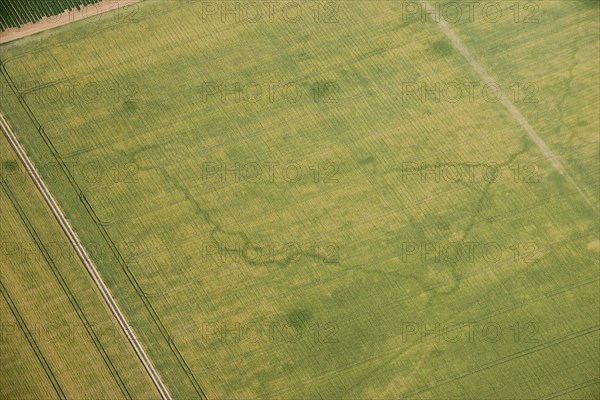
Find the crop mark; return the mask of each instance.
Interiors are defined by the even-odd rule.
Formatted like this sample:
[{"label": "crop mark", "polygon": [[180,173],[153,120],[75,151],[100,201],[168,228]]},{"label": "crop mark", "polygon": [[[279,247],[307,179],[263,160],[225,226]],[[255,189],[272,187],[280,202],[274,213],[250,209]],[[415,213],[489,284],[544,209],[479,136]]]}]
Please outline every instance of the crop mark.
[{"label": "crop mark", "polygon": [[34,241],[59,284],[89,335],[118,386],[125,398],[130,399],[132,398],[122,378],[115,367],[99,339],[91,324],[83,312],[73,293],[69,287],[35,229],[32,225],[24,211],[19,204],[3,177],[0,177],[0,184],[3,189],[28,232],[33,241]]},{"label": "crop mark", "polygon": [[0,292],[5,299],[10,308],[12,313],[17,321],[19,326],[26,337],[31,347],[51,382],[51,383],[60,399],[66,399],[66,397],[47,361],[36,342],[31,332],[24,321],[12,299],[1,281],[0,282]]},{"label": "crop mark", "polygon": [[437,387],[458,381],[466,377],[517,359],[560,344],[572,340],[600,331],[600,324],[592,327],[568,334],[568,335],[548,341],[521,351],[516,352],[478,367],[471,369],[451,378],[440,380],[430,385],[423,387],[418,390],[405,395],[402,397],[409,398],[413,398],[421,393],[426,392]]},{"label": "crop mark", "polygon": [[[296,384],[272,394],[276,397],[280,397],[292,391],[296,387],[308,384],[322,380],[330,376],[338,374],[343,371],[355,369],[361,365],[379,361],[388,356],[392,359],[397,359],[406,352],[424,343],[412,344],[407,347],[399,347],[393,348],[381,354],[363,359],[356,362],[348,363],[340,367],[329,370],[328,372],[317,377],[301,381]],[[596,284],[600,279],[600,274],[589,279],[565,286],[553,292],[543,294],[535,298],[504,308],[492,313],[477,317],[469,317],[471,320],[479,322],[488,320],[491,318],[503,315],[509,312],[534,303],[545,300],[559,294],[573,289],[591,284]],[[448,319],[443,322],[449,322],[454,317],[461,314],[462,310],[455,313]],[[452,333],[459,329],[459,326],[453,326],[446,331]],[[381,362],[388,363],[388,359]],[[347,396],[350,392],[350,388],[346,394]]]},{"label": "crop mark", "polygon": [[[87,252],[41,177],[14,134],[2,116],[0,114],[0,127],[15,152],[26,168],[30,176],[75,250],[100,292],[105,302],[118,322],[163,399],[170,400],[171,396],[159,375],[123,314],[119,308]],[[0,69],[7,80],[12,83],[11,87],[15,92],[25,110],[34,123],[40,135],[45,139],[46,143],[62,166],[64,171],[65,166],[64,162],[46,135],[43,129],[14,85],[0,61]],[[67,169],[65,172],[78,192],[81,200],[90,214],[97,218],[82,192]],[[105,232],[104,227],[98,226]],[[98,224],[97,220],[93,221]]]},{"label": "crop mark", "polygon": [[[500,102],[527,133],[530,138],[550,161],[552,165],[577,191],[596,214],[600,213],[588,196],[569,174],[549,147],[525,118],[513,103],[504,95],[500,93]],[[437,25],[463,57],[481,78],[486,82],[495,82],[479,62],[475,58],[471,51],[465,46],[457,35],[443,19],[439,17],[439,12],[436,8],[436,11],[432,11],[434,23],[437,18]],[[422,5],[428,9],[433,9],[428,0],[420,0]]]}]

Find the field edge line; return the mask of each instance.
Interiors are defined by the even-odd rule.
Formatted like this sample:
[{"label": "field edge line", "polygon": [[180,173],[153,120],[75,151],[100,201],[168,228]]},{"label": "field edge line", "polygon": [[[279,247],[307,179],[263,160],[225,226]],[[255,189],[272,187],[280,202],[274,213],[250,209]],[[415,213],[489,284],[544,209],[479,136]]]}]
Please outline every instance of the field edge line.
[{"label": "field edge line", "polygon": [[37,170],[3,116],[0,112],[0,128],[25,168],[28,174],[42,196],[88,272],[92,278],[102,297],[119,324],[157,389],[163,400],[173,400],[171,395],[151,360],[143,348],[139,340],[109,290],[92,260],[69,222],[62,211]]}]

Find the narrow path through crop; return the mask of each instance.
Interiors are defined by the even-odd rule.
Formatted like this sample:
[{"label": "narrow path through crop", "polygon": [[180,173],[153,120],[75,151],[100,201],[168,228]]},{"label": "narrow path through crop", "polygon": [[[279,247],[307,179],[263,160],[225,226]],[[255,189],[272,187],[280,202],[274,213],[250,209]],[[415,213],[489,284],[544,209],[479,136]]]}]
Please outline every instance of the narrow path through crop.
[{"label": "narrow path through crop", "polygon": [[[536,132],[517,108],[506,96],[500,94],[500,102],[509,112],[512,116],[524,129],[532,141],[536,144],[543,154],[551,163],[554,168],[574,187],[596,214],[598,214],[598,210],[592,201],[566,170],[549,147],[544,141]],[[457,35],[448,24],[441,16],[438,8],[433,7],[428,0],[421,0],[422,6],[431,11],[433,19],[437,24],[440,29],[450,41],[453,46],[463,57],[477,73],[483,81],[488,83],[495,82],[479,62],[475,58],[471,51],[465,46]]]},{"label": "narrow path through crop", "polygon": [[52,195],[43,181],[39,173],[10,128],[4,117],[0,113],[0,128],[23,164],[27,172],[33,181],[75,250],[99,290],[102,297],[117,320],[120,326],[149,375],[155,385],[163,400],[171,400],[172,398],[165,384],[146,353],[136,335],[118,306],[114,298],[105,284],[92,260]]}]

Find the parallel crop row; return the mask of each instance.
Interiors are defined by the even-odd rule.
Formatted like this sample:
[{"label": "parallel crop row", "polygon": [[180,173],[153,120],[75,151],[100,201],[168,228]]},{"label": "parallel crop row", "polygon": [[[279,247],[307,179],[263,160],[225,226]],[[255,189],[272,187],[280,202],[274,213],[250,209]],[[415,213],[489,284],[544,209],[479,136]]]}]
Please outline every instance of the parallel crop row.
[{"label": "parallel crop row", "polygon": [[4,31],[10,28],[15,28],[28,23],[34,23],[45,17],[51,17],[60,14],[65,11],[75,9],[79,9],[84,6],[97,3],[101,0],[47,0],[43,1],[35,0],[3,0],[0,4],[0,31]]}]

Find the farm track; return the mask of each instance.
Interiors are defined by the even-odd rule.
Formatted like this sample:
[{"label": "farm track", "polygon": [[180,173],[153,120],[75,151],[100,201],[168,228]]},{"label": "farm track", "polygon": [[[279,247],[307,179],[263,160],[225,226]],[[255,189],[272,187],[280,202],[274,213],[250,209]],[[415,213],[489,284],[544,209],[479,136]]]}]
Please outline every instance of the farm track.
[{"label": "farm track", "polygon": [[83,6],[80,10],[73,9],[64,11],[63,13],[32,23],[28,23],[17,28],[12,28],[5,31],[0,31],[0,44],[7,43],[25,37],[61,26],[88,18],[94,19],[101,15],[117,8],[124,8],[140,0],[105,0],[98,3],[87,6]]},{"label": "farm track", "polygon": [[[94,210],[89,203],[84,193],[70,172],[62,158],[44,131],[43,127],[39,122],[17,88],[6,70],[7,61],[0,59],[0,71],[17,97],[23,108],[35,126],[51,153],[60,166],[79,198],[93,222],[99,230],[106,242],[117,259],[127,277],[152,318],[176,359],[182,369],[193,386],[199,399],[206,399],[207,397],[202,388],[193,374],[191,369],[183,357],[150,301],[148,297],[133,274],[130,270],[119,250],[105,228]],[[20,146],[18,140],[15,142]]]},{"label": "farm track", "polygon": [[56,201],[41,178],[39,173],[23,149],[17,138],[8,125],[4,118],[0,113],[0,128],[24,166],[45,201],[51,209],[52,213],[67,236],[70,242],[92,278],[104,300],[115,317],[126,336],[160,394],[162,399],[167,400],[171,400],[172,398],[165,384],[149,358],[116,302],[100,275],[96,267],[70,224],[59,207]]},{"label": "farm track", "polygon": [[[550,161],[552,165],[577,191],[595,213],[598,215],[599,212],[594,203],[566,170],[562,164],[546,143],[539,135],[513,103],[505,95],[500,95],[500,102],[525,131],[531,140],[540,150],[545,157]],[[495,82],[481,64],[476,60],[474,55],[458,36],[450,27],[446,21],[440,16],[439,11],[430,4],[428,0],[421,0],[421,3],[425,9],[432,10],[433,19],[452,45],[469,64],[476,73],[486,82]]]},{"label": "farm track", "polygon": [[[248,72],[247,78],[271,78],[273,74],[257,65],[255,73],[251,65],[244,65],[240,60],[246,59],[244,49],[237,46],[237,31],[226,29],[215,34],[215,42],[220,48],[213,48],[208,35],[199,35],[198,43],[187,35],[186,24],[193,22],[174,14],[173,21],[181,21],[181,25],[171,23],[172,29],[165,28],[160,41],[132,49],[124,47],[115,52],[94,46],[88,51],[87,38],[80,42],[80,29],[90,29],[86,22],[64,28],[67,33],[52,31],[23,40],[25,50],[35,49],[34,43],[47,37],[53,40],[52,50],[39,51],[40,68],[36,65],[37,51],[19,53],[21,42],[4,47],[10,60],[14,59],[16,83],[21,87],[23,77],[38,76],[39,69],[48,66],[48,72],[43,75],[50,86],[72,81],[113,82],[128,77],[134,82],[146,82],[147,89],[138,102],[120,105],[107,99],[106,107],[99,105],[97,109],[110,110],[115,115],[107,115],[104,124],[93,114],[92,129],[96,135],[83,145],[67,143],[72,140],[80,125],[68,120],[52,134],[45,134],[43,126],[55,121],[53,112],[40,111],[41,126],[25,102],[26,95],[33,97],[37,88],[16,90],[14,99],[19,100],[38,131],[29,128],[25,115],[13,114],[11,107],[20,108],[16,102],[9,102],[4,112],[16,134],[42,173],[41,161],[56,158],[59,167],[81,158],[88,163],[110,160],[103,151],[119,150],[118,160],[131,161],[147,175],[133,186],[107,184],[103,181],[96,185],[79,185],[69,173],[72,167],[65,168],[65,176],[56,184],[43,177],[89,252],[94,255],[91,239],[105,240],[108,247],[123,270],[105,269],[101,259],[94,256],[93,260],[132,324],[143,317],[144,326],[136,329],[174,397],[195,398],[183,374],[179,375],[175,360],[170,361],[170,351],[181,356],[175,344],[180,342],[191,367],[201,366],[203,359],[220,361],[218,368],[193,370],[185,367],[186,372],[214,384],[209,388],[221,398],[270,396],[317,397],[323,393],[359,398],[380,390],[383,397],[394,397],[417,393],[417,397],[451,389],[457,394],[480,396],[493,395],[494,386],[501,387],[503,381],[509,380],[512,384],[502,388],[531,391],[531,397],[551,396],[546,391],[535,393],[549,379],[559,395],[598,381],[593,375],[580,380],[579,368],[594,368],[593,358],[585,356],[586,348],[577,353],[598,330],[572,342],[554,346],[494,365],[489,364],[530,347],[523,344],[510,344],[508,351],[502,342],[493,347],[495,355],[488,358],[486,352],[492,345],[469,345],[469,350],[458,345],[439,345],[417,340],[408,346],[399,346],[394,338],[402,321],[420,321],[427,311],[430,322],[433,317],[444,323],[463,317],[478,321],[495,318],[501,322],[528,318],[548,329],[542,332],[545,340],[563,338],[567,327],[587,328],[590,323],[581,324],[594,303],[577,301],[592,292],[598,282],[596,277],[585,287],[569,292],[573,281],[580,274],[588,276],[587,259],[594,259],[586,252],[597,248],[597,227],[589,227],[585,218],[569,218],[570,200],[581,206],[576,189],[571,188],[571,182],[557,172],[550,158],[539,150],[521,121],[515,120],[510,110],[502,103],[492,106],[481,104],[481,108],[488,113],[493,106],[493,122],[485,123],[477,118],[479,104],[462,106],[458,115],[472,116],[454,126],[455,114],[442,105],[439,119],[436,110],[422,119],[411,116],[422,114],[423,109],[416,101],[407,103],[405,109],[399,112],[401,105],[381,89],[384,83],[391,87],[413,68],[419,74],[426,68],[440,66],[441,77],[469,76],[477,81],[476,73],[449,41],[447,47],[437,48],[447,38],[432,24],[424,25],[434,38],[422,33],[419,24],[397,30],[400,37],[411,37],[411,32],[424,35],[416,46],[399,44],[391,47],[399,53],[386,54],[388,19],[378,19],[375,9],[358,7],[346,15],[354,16],[347,31],[345,24],[334,29],[342,33],[330,45],[352,50],[343,54],[347,60],[339,63],[328,44],[321,43],[318,35],[312,35],[315,29],[297,32],[295,28],[264,28],[256,38],[242,30],[251,45],[254,38],[267,49],[284,49],[286,43],[305,41],[320,57],[304,59],[295,50],[269,60],[278,73],[295,75],[302,73],[302,80],[311,80],[313,67],[322,66],[324,75],[330,74],[341,81],[350,94],[349,105],[334,106],[339,113],[328,113],[315,106],[315,119],[296,122],[284,103],[282,107],[273,106],[273,112],[251,113],[264,107],[242,104],[238,120],[230,110],[216,110],[207,105],[207,115],[217,121],[228,121],[214,125],[215,138],[196,135],[199,130],[213,130],[213,124],[204,124],[205,116],[193,120],[192,113],[198,108],[192,97],[184,96],[194,84],[193,75],[200,79],[214,71],[224,71],[222,78],[230,78],[227,65],[235,65]],[[331,189],[319,186],[295,185],[277,187],[268,193],[274,197],[254,203],[255,193],[248,189],[246,198],[236,190],[220,190],[221,186],[214,184],[214,195],[207,190],[198,190],[198,159],[214,157],[222,150],[236,160],[245,161],[273,157],[293,159],[301,154],[309,160],[338,162],[346,168],[345,181]],[[295,267],[280,259],[260,264],[260,269],[238,269],[218,260],[217,254],[201,271],[193,264],[198,258],[198,241],[209,237],[219,247],[218,252],[226,251],[230,242],[248,244],[250,234],[265,225],[273,235],[284,232],[282,238],[322,240],[331,238],[337,244],[358,244],[344,255],[344,259],[356,272],[347,268]],[[526,187],[522,196],[513,191],[520,183],[512,180],[494,185],[462,182],[458,185],[401,185],[396,154],[404,154],[406,160],[416,157],[426,158],[423,169],[437,168],[438,157],[452,167],[453,156],[470,165],[465,156],[502,161],[508,154],[510,159],[500,165],[503,170],[523,160],[542,163],[553,179],[558,178],[556,192],[542,185]],[[291,316],[305,324],[305,315],[314,322],[341,321],[342,340],[339,345],[301,344],[293,346],[271,342],[267,345],[246,342],[235,349],[215,337],[214,347],[204,349],[188,339],[198,325],[198,321],[184,321],[188,315],[206,316],[208,321],[232,321],[261,319],[270,322],[290,321]],[[429,269],[425,262],[398,263],[391,265],[399,246],[393,245],[405,237],[416,241],[482,239],[497,240],[504,246],[511,228],[518,225],[531,230],[513,232],[509,239],[540,245],[542,263],[535,265],[514,265],[502,262],[487,268],[485,263],[463,263]],[[158,243],[144,257],[157,270],[146,270],[148,264],[143,260],[141,268],[129,267],[129,259],[120,257],[120,241],[134,236],[143,242]],[[168,76],[157,71],[154,80],[136,79],[147,70],[160,71],[159,64],[167,58],[161,50],[168,46],[174,49],[172,55],[182,60],[180,74],[170,71]],[[577,162],[573,171],[565,153],[551,143],[535,118],[537,114],[530,115],[515,99],[514,110],[520,109],[569,170],[578,183],[580,176]],[[457,30],[476,58],[497,78],[506,77],[504,71],[495,71],[496,62],[487,63],[479,56],[481,48],[467,40],[470,36]],[[372,17],[383,29],[357,37],[352,27],[359,20],[364,21],[364,29],[370,28]],[[156,193],[164,195],[142,210],[137,206],[138,193]],[[557,371],[519,368],[513,362],[550,367],[559,356],[564,367]],[[56,114],[84,115],[89,111],[86,103],[66,109],[57,109]],[[119,202],[123,207],[116,217],[111,214],[110,197],[119,200],[124,199],[121,188],[129,194],[128,201]],[[114,36],[99,27],[92,27],[100,42],[109,43]],[[70,48],[80,49],[81,63],[72,66],[77,73],[71,73]],[[560,105],[580,83],[577,72],[565,86],[570,90],[561,100]],[[437,373],[439,355],[440,361],[453,360],[453,371]],[[369,103],[364,105],[362,93],[368,91],[382,106],[371,108]],[[445,71],[442,64],[450,58],[460,66],[459,71]],[[399,55],[426,52],[427,59],[421,61],[418,54],[405,64]],[[419,141],[421,133],[435,145],[430,152],[424,150]],[[154,25],[148,20],[147,33],[161,31],[164,15]],[[415,279],[421,278],[423,285],[406,282],[402,273],[414,272]],[[240,134],[232,144],[217,133],[232,131],[234,137],[239,128]],[[216,64],[203,62],[203,54],[223,55]],[[459,291],[449,290],[452,276],[464,281]],[[229,213],[228,201],[240,206],[242,218]],[[386,73],[390,80],[379,80],[370,73],[376,69]],[[270,366],[286,368],[268,376],[261,368]],[[143,124],[131,123],[125,116],[144,116]],[[359,187],[364,189],[364,197],[360,198],[347,190]],[[133,31],[136,35],[142,31],[125,29],[117,36],[127,38]],[[129,217],[138,217],[135,228],[126,229]],[[319,264],[324,260],[316,254],[306,253],[305,258],[314,258]],[[306,131],[307,138],[290,134],[291,130]],[[248,279],[264,276],[264,270],[272,280],[257,279],[249,284]],[[570,102],[564,106],[565,115],[574,114]],[[406,124],[396,124],[396,116],[408,117]],[[557,232],[550,227],[541,225],[550,217]],[[361,115],[348,118],[349,112],[361,108]],[[136,143],[129,142],[128,131],[136,133]],[[477,384],[481,376],[491,384],[486,387]],[[554,324],[553,317],[561,314],[569,316]],[[177,125],[169,121],[171,115],[180,115]],[[141,312],[142,302],[148,309],[151,319]],[[427,273],[440,270],[439,276],[428,279]],[[579,306],[578,313],[569,315],[571,305]],[[168,87],[169,82],[177,84],[186,81],[187,86]],[[583,143],[573,148],[584,152],[588,150]],[[593,193],[581,180],[580,185],[584,192]],[[568,350],[574,353],[573,358],[560,356]],[[562,272],[560,265],[569,265],[571,271]],[[322,195],[323,202],[312,194],[311,189]],[[327,307],[318,307],[327,294]],[[168,316],[163,326],[158,313]],[[172,46],[173,43],[188,44],[188,48]],[[208,50],[198,56],[197,46]],[[551,300],[550,293],[565,293]],[[506,35],[508,44],[513,38],[507,29]],[[572,133],[568,145],[579,137]],[[157,277],[169,277],[173,280],[157,281]],[[585,42],[581,48],[585,51],[592,45]],[[47,152],[37,133],[43,139],[51,154]],[[156,221],[166,223],[154,230]],[[456,128],[467,126],[464,135]],[[443,352],[429,352],[436,347],[440,347]],[[283,364],[288,353],[292,362]],[[277,202],[274,196],[281,193],[282,200]],[[259,239],[267,240],[271,235],[260,235]],[[382,47],[383,52],[371,51],[375,47]],[[296,67],[292,62],[297,54],[299,58]],[[550,67],[544,74],[549,75],[555,71]],[[249,261],[243,252],[240,261]],[[248,46],[253,54],[258,46]],[[456,132],[455,136],[443,136],[448,132]],[[107,189],[106,196],[96,190]],[[347,136],[348,141],[333,141]],[[181,105],[174,99],[185,98]],[[560,128],[567,123],[561,117]],[[569,26],[571,18],[565,22],[560,24]],[[181,364],[186,362],[182,357],[177,357]],[[162,7],[147,7],[155,11]],[[401,63],[400,73],[395,63]],[[398,373],[390,374],[390,369],[395,369]],[[65,178],[70,180],[74,193]],[[162,213],[161,208],[172,207]],[[451,292],[452,297],[441,297]],[[151,343],[146,338],[158,339]],[[421,358],[421,347],[426,353]],[[407,149],[410,143],[415,151]],[[142,298],[139,303],[135,292]],[[159,101],[146,102],[148,98]],[[37,106],[31,103],[37,114]],[[264,216],[261,221],[255,215]],[[395,20],[389,27],[397,25]]]},{"label": "farm track", "polygon": [[65,295],[82,323],[103,360],[121,391],[121,392],[126,399],[132,399],[122,378],[119,374],[95,332],[92,325],[87,318],[76,299],[43,243],[41,239],[13,194],[3,177],[0,177],[0,185],[6,194],[26,229],[47,263]]}]

